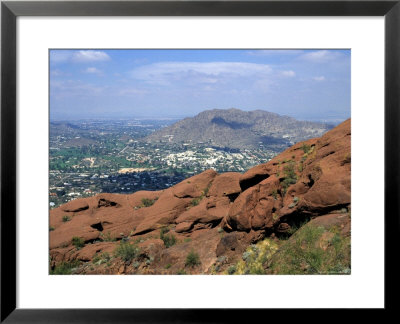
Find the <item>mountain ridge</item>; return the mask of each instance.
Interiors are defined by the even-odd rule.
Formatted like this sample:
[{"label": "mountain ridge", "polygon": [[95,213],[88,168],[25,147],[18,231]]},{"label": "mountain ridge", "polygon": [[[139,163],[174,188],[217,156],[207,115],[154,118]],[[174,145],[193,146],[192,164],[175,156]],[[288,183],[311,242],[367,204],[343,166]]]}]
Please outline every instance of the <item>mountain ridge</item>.
[{"label": "mountain ridge", "polygon": [[215,147],[241,149],[253,149],[261,147],[274,150],[279,151],[297,142],[320,136],[325,132],[332,128],[330,125],[316,122],[300,121],[288,116],[282,116],[278,114],[262,110],[245,111],[235,108],[228,109],[214,109],[204,111],[193,117],[187,117],[169,126],[156,131],[148,136],[145,140],[149,142],[182,143],[189,142],[203,144],[208,144]]}]

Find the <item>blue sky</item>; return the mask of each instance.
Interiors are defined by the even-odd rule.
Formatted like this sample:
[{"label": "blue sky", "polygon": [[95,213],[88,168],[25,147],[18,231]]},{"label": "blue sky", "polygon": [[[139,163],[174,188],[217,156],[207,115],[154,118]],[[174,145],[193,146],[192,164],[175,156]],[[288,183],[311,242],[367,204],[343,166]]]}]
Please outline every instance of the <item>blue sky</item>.
[{"label": "blue sky", "polygon": [[204,110],[219,108],[238,108],[246,111],[259,109],[274,112],[304,120],[323,120],[333,122],[341,121],[350,117],[351,54],[349,50],[207,50],[50,50],[50,119],[55,120],[94,119],[112,118],[175,117],[193,116]]}]

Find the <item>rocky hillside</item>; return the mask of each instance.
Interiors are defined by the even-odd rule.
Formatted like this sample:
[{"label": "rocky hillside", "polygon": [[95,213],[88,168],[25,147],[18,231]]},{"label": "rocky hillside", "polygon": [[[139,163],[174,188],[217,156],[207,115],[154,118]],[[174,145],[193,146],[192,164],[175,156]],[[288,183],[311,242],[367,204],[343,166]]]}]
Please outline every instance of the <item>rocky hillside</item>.
[{"label": "rocky hillside", "polygon": [[351,132],[349,119],[320,137],[297,143],[267,163],[255,167],[243,174],[237,173],[218,174],[212,170],[205,171],[163,191],[151,192],[140,191],[130,195],[102,194],[89,198],[75,200],[50,211],[50,272],[54,274],[235,274],[270,273],[350,273],[350,266],[351,152],[350,148]]},{"label": "rocky hillside", "polygon": [[204,111],[192,118],[186,118],[172,125],[157,131],[146,138],[148,142],[196,143],[206,143],[214,147],[242,149],[258,148],[261,144],[266,148],[279,151],[297,142],[320,136],[330,128],[327,124],[316,123],[303,121],[299,121],[293,118],[259,110],[247,112],[232,108],[233,109],[217,109]]}]

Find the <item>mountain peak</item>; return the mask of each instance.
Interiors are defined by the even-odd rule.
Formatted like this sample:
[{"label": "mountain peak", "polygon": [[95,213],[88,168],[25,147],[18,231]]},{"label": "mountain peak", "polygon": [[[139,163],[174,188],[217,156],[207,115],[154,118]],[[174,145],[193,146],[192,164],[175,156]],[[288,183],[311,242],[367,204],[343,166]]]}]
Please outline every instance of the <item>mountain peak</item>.
[{"label": "mountain peak", "polygon": [[238,149],[255,149],[261,146],[275,151],[279,151],[297,142],[320,136],[331,128],[326,124],[303,121],[299,121],[293,118],[262,110],[245,111],[235,108],[228,109],[214,109],[204,111],[193,117],[186,118],[172,125],[155,132],[146,138],[148,142],[159,142],[168,141],[170,143],[183,143],[187,142],[196,143],[208,143],[215,147]]}]

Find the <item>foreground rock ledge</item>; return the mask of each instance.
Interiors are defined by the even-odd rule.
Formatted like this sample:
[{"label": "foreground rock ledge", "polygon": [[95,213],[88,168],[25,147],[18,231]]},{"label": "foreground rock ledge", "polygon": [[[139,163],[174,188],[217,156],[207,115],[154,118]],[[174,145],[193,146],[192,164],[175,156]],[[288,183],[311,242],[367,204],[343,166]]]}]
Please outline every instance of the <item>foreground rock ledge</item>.
[{"label": "foreground rock ledge", "polygon": [[[51,269],[63,263],[81,262],[74,273],[99,274],[175,274],[179,273],[196,274],[219,273],[241,258],[247,246],[266,237],[278,237],[291,233],[292,228],[321,216],[321,224],[332,222],[343,226],[344,235],[349,235],[350,227],[349,212],[351,208],[351,123],[350,118],[321,137],[295,144],[267,163],[256,166],[243,174],[232,172],[218,174],[212,169],[187,179],[172,187],[161,191],[140,191],[129,195],[115,194],[100,194],[89,198],[77,199],[50,211],[50,247]],[[130,243],[138,247],[138,254],[129,260],[114,256],[114,251],[122,243]],[[194,257],[191,265],[187,257],[191,252]]]}]

